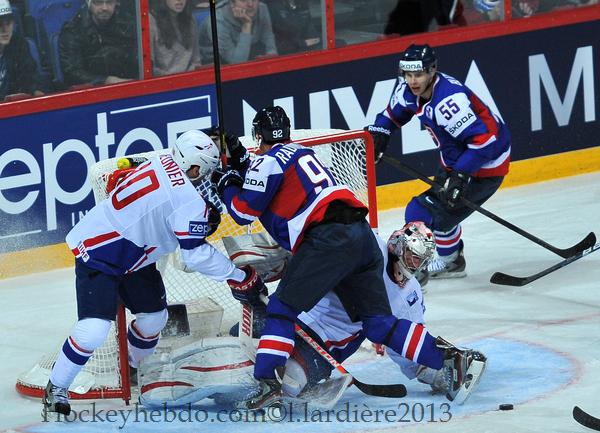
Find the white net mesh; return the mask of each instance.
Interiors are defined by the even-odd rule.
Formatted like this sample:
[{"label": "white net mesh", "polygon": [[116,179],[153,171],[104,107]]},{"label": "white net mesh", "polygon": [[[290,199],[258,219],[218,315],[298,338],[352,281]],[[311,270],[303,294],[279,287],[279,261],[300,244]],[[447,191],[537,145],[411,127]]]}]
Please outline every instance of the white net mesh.
[{"label": "white net mesh", "polygon": [[[369,182],[376,182],[368,179],[367,170],[366,142],[364,138],[346,138],[347,133],[341,130],[292,130],[291,139],[314,148],[319,159],[324,163],[339,182],[348,185],[363,202],[370,207],[370,212],[375,213],[374,203],[369,203]],[[167,292],[168,304],[183,303],[203,297],[209,298],[224,309],[220,333],[226,333],[237,320],[239,312],[239,303],[232,298],[227,283],[217,282],[197,273],[187,273],[183,271],[179,261],[179,251],[160,259],[158,266],[163,278]],[[118,353],[116,333],[111,332],[110,336],[102,347],[96,350],[86,365],[83,375],[86,380],[80,379],[74,383],[84,382],[79,390],[114,388],[120,386],[120,377],[118,363]],[[106,185],[108,177],[117,167],[118,157],[98,162],[90,168],[89,177],[97,203],[107,198]],[[222,221],[217,232],[207,239],[213,246],[226,254],[221,240],[222,236],[232,236],[264,230],[258,222],[249,227],[240,227],[227,215],[222,215]],[[56,355],[44,357],[32,371],[17,380],[23,386],[44,387],[47,382],[47,377],[42,383],[30,384],[35,378],[31,373],[40,374],[39,368],[49,373]],[[200,190],[223,209],[220,203],[208,185],[204,185]],[[249,137],[241,137],[242,143],[251,150],[254,145]],[[136,154],[135,156],[153,157],[165,150]]]}]

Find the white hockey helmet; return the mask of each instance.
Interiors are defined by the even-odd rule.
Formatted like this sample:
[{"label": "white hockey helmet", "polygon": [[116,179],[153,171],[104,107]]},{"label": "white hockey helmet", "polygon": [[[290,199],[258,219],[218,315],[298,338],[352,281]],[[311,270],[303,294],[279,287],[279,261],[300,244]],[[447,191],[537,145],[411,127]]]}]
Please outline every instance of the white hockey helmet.
[{"label": "white hockey helmet", "polygon": [[193,166],[199,166],[199,176],[189,179],[193,181],[203,178],[209,178],[220,162],[220,153],[218,147],[208,135],[198,130],[189,130],[178,137],[175,142],[172,148],[172,152],[173,158],[183,171],[186,172]]},{"label": "white hockey helmet", "polygon": [[408,223],[399,230],[393,232],[387,243],[389,256],[389,260],[393,262],[393,269],[396,283],[409,279],[417,272],[425,267],[435,252],[435,238],[432,232],[423,222],[417,221]]}]

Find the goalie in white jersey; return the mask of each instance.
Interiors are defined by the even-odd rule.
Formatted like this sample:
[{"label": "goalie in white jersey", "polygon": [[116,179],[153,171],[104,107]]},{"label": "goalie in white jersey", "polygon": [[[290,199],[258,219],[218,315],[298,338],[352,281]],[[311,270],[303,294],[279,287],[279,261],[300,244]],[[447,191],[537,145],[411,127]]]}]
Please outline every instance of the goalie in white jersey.
[{"label": "goalie in white jersey", "polygon": [[76,257],[75,263],[78,321],[64,343],[51,373],[43,401],[45,411],[69,415],[68,389],[95,349],[103,343],[115,318],[119,299],[137,318],[129,325],[128,334],[129,364],[136,368],[142,359],[152,354],[168,317],[165,288],[155,263],[162,256],[172,252],[179,246],[186,271],[197,271],[217,281],[227,280],[230,287],[252,287],[259,291],[266,290],[262,281],[251,267],[239,269],[226,257],[206,242],[206,237],[216,230],[219,218],[209,218],[212,209],[198,193],[195,186],[210,177],[220,161],[219,149],[206,134],[192,129],[179,137],[170,152],[153,158],[126,172],[117,173],[119,179],[107,199],[96,205],[67,235],[66,241]]},{"label": "goalie in white jersey", "polygon": [[[407,340],[400,354],[387,347],[387,354],[399,366],[406,377],[430,385],[434,392],[445,394],[452,401],[462,404],[474,390],[485,368],[486,357],[479,352],[463,348],[464,365],[458,365],[452,357],[439,369],[427,367],[411,360],[417,358],[426,329],[423,325],[425,309],[420,284],[413,275],[428,264],[436,249],[433,233],[421,222],[410,222],[392,234],[387,242],[377,237],[385,265],[383,276],[392,312],[395,317],[413,322],[412,338]],[[140,401],[148,406],[179,405],[193,403],[207,397],[214,398],[217,402],[232,401],[241,396],[252,383],[252,364],[242,349],[230,338],[207,339],[184,348],[173,354],[167,363],[157,355],[141,366],[143,386]],[[299,325],[340,363],[356,352],[365,339],[362,321],[353,321],[340,299],[334,292],[329,292],[310,310],[297,316]],[[329,380],[333,367],[297,336],[294,350],[287,361],[283,383],[284,396],[308,400],[313,404],[331,408],[341,396],[343,390],[325,386],[323,380]],[[255,309],[254,334],[258,337],[265,318],[257,314],[260,310]],[[439,343],[438,350],[460,350],[438,337]],[[244,257],[228,248],[230,256]],[[463,378],[468,374],[472,379],[467,381]],[[232,334],[239,332],[233,327]]]}]

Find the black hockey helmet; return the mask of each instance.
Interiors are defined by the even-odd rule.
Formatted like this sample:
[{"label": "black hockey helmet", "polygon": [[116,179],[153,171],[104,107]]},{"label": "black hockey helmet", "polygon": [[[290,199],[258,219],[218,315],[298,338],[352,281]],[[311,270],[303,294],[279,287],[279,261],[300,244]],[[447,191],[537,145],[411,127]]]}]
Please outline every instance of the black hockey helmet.
[{"label": "black hockey helmet", "polygon": [[399,75],[402,75],[406,72],[420,72],[418,71],[430,72],[432,68],[437,68],[437,57],[435,51],[428,45],[418,45],[412,44],[403,53],[399,62]]},{"label": "black hockey helmet", "polygon": [[278,106],[269,106],[258,111],[253,120],[252,127],[252,134],[256,140],[257,134],[261,136],[263,141],[267,143],[274,143],[290,140],[290,120],[282,107]]}]

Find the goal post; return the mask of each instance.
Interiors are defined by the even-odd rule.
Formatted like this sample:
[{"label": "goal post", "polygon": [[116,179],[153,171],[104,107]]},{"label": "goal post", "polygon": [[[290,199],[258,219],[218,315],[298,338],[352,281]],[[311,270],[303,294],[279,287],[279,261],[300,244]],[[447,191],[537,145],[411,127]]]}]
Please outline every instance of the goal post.
[{"label": "goal post", "polygon": [[[329,130],[291,130],[291,141],[313,148],[317,156],[340,184],[346,184],[369,209],[369,223],[374,228],[378,228],[373,140],[369,133],[364,131]],[[157,265],[165,284],[168,304],[181,303],[186,305],[191,325],[195,323],[199,330],[189,338],[213,337],[228,334],[229,330],[238,320],[240,304],[231,295],[226,283],[212,280],[198,273],[183,272],[177,251],[160,259]],[[117,321],[104,344],[98,348],[79,374],[70,388],[70,399],[120,398],[128,402],[131,396],[127,356],[127,316],[121,307]],[[43,357],[27,372],[17,378],[16,388],[19,393],[32,397],[42,396],[58,352]],[[234,236],[265,231],[258,221],[247,227],[239,227],[229,215],[223,214],[219,229],[207,239],[217,249],[227,255],[221,239],[225,236]],[[97,203],[108,197],[105,189],[108,177],[117,167],[117,157],[97,162],[89,170],[89,179]],[[239,137],[243,144],[254,154],[254,141],[249,137]],[[148,152],[129,156],[142,156],[151,157],[169,151],[165,150]],[[65,338],[70,330],[65,330],[61,338]],[[167,338],[161,338],[160,347]],[[62,342],[57,341],[57,350]]]}]

